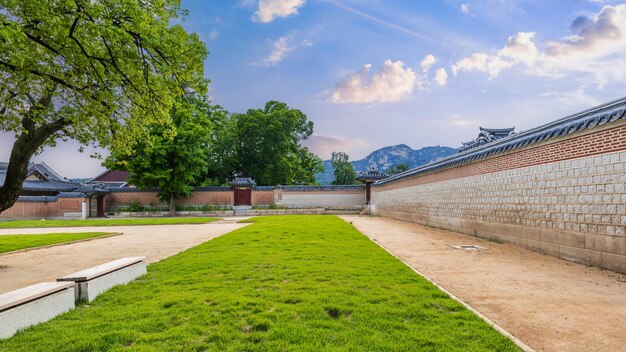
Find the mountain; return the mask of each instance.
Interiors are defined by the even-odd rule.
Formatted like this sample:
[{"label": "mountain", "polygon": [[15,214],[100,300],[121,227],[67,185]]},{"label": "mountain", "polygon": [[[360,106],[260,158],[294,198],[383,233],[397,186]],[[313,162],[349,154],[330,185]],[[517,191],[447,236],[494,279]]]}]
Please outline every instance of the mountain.
[{"label": "mountain", "polygon": [[[453,148],[442,146],[431,146],[415,150],[404,144],[390,146],[379,149],[371,153],[366,157],[360,160],[350,161],[356,172],[364,171],[371,168],[372,166],[381,171],[385,171],[399,164],[407,164],[411,169],[459,152]],[[323,185],[331,183],[334,179],[334,168],[329,160],[322,162],[326,172],[315,175],[317,182]]]}]

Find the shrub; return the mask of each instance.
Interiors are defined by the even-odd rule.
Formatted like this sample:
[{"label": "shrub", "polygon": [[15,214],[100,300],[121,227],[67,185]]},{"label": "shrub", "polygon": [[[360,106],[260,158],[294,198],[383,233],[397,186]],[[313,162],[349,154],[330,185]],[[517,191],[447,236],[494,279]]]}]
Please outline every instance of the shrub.
[{"label": "shrub", "polygon": [[138,199],[134,199],[127,205],[123,211],[134,212],[139,212],[144,211],[144,208],[140,201]]}]

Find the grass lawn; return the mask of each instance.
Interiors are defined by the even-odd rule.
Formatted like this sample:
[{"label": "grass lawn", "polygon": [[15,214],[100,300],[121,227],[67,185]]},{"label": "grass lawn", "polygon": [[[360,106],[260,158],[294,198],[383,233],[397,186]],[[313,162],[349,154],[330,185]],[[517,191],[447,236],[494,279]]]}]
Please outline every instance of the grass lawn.
[{"label": "grass lawn", "polygon": [[131,284],[114,288],[88,305],[84,305],[49,322],[28,329],[0,343],[0,351],[273,351],[514,351],[518,348],[509,340],[361,234],[349,224],[334,216],[275,216],[260,219],[248,226],[149,266],[149,273]]},{"label": "grass lawn", "polygon": [[0,228],[34,228],[57,227],[75,227],[98,226],[121,226],[144,225],[160,225],[183,224],[201,224],[208,223],[219,220],[218,218],[200,217],[178,217],[176,218],[130,218],[108,219],[69,220],[12,220],[4,222],[0,222]]},{"label": "grass lawn", "polygon": [[82,240],[84,239],[110,235],[110,233],[102,232],[88,232],[86,233],[62,233],[40,234],[32,234],[24,235],[20,234],[12,235],[0,235],[0,253],[4,253],[22,249],[31,248],[63,243],[67,243]]}]

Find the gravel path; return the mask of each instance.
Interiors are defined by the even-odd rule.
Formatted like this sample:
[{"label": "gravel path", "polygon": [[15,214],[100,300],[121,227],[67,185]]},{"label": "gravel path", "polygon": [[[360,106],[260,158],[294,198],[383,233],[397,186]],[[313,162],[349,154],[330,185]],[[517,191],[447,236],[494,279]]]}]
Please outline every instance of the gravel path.
[{"label": "gravel path", "polygon": [[7,234],[34,234],[69,232],[123,232],[123,235],[65,245],[56,246],[0,256],[0,293],[6,292],[44,281],[54,281],[59,277],[100,264],[123,257],[134,256],[146,256],[147,263],[152,263],[173,255],[209,240],[247,225],[235,222],[241,218],[233,218],[208,224],[180,225],[134,226],[50,228],[24,229],[0,229],[0,235]]},{"label": "gravel path", "polygon": [[[352,222],[357,229],[402,259],[414,268],[471,306],[537,351],[626,351],[626,276],[612,272],[576,264],[509,245],[491,242],[453,232],[429,228],[417,224],[379,217],[351,216],[341,216],[345,221]],[[450,248],[457,244],[477,244],[488,249],[481,251],[466,251]]]}]

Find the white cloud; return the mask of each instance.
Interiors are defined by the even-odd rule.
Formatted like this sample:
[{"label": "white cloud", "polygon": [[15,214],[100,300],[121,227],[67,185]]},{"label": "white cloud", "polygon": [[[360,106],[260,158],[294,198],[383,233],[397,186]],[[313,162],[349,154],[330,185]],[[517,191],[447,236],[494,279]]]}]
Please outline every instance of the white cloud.
[{"label": "white cloud", "polygon": [[425,57],[424,58],[420,63],[421,69],[422,67],[423,72],[428,72],[433,64],[436,63],[437,59],[431,54],[430,54]]},{"label": "white cloud", "polygon": [[521,32],[509,37],[503,48],[491,53],[475,53],[461,59],[452,66],[452,70],[455,75],[463,71],[479,71],[487,73],[490,78],[496,77],[502,70],[520,66],[529,74],[551,77],[561,77],[575,73],[591,75],[597,85],[601,87],[611,81],[620,81],[626,79],[626,3],[615,6],[604,6],[599,13],[592,17],[580,16],[573,21],[570,27],[571,35],[565,39],[536,42],[534,32]]},{"label": "white cloud", "polygon": [[434,81],[440,86],[445,86],[447,83],[448,75],[445,69],[444,68],[441,68],[437,69],[435,74]]},{"label": "white cloud", "polygon": [[464,3],[460,5],[460,8],[463,13],[469,13],[469,5]]},{"label": "white cloud", "polygon": [[584,87],[580,85],[577,89],[568,91],[559,91],[545,92],[540,96],[547,99],[551,102],[558,102],[558,105],[562,107],[562,109],[567,109],[571,110],[575,108],[594,106],[601,104],[603,102],[598,99],[587,94],[586,93]]},{"label": "white cloud", "polygon": [[211,40],[215,40],[218,36],[218,32],[215,30],[211,30],[209,33],[209,37]]},{"label": "white cloud", "polygon": [[365,64],[362,69],[345,77],[337,83],[330,96],[329,101],[335,103],[371,103],[392,102],[404,99],[411,95],[417,82],[417,74],[410,68],[405,68],[403,61],[396,61],[386,60],[377,72],[368,79],[372,64]]},{"label": "white cloud", "polygon": [[288,54],[293,51],[302,47],[310,46],[313,44],[311,40],[306,39],[298,41],[297,38],[297,32],[293,31],[286,35],[281,37],[272,43],[272,50],[268,57],[262,60],[262,65],[269,66],[273,66],[285,59]]},{"label": "white cloud", "polygon": [[448,120],[446,122],[453,125],[454,126],[460,127],[472,125],[470,126],[476,126],[476,121],[470,120],[465,118],[458,114],[455,114],[450,116]]},{"label": "white cloud", "polygon": [[350,155],[358,150],[368,146],[367,142],[362,139],[351,139],[339,137],[312,135],[307,140],[302,141],[302,145],[308,148],[322,159],[330,159],[332,152],[337,151],[343,151]]},{"label": "white cloud", "polygon": [[271,22],[278,17],[286,17],[291,15],[298,14],[298,8],[304,6],[307,0],[259,0],[258,5],[258,9],[253,16],[253,20],[258,22],[265,23]]}]

